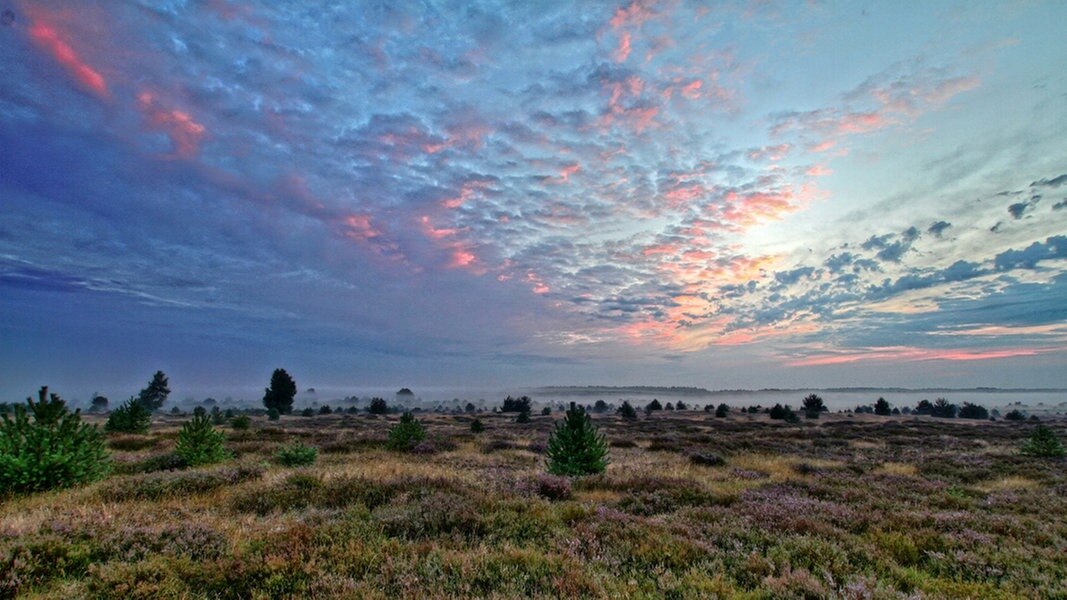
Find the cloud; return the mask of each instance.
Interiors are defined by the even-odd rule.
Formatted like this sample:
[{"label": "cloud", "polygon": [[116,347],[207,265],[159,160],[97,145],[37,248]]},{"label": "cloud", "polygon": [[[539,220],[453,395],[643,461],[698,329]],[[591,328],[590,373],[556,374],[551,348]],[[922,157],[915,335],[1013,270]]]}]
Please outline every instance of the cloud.
[{"label": "cloud", "polygon": [[932,223],[927,230],[927,232],[940,238],[944,231],[950,227],[951,227],[951,224],[945,221],[937,221]]},{"label": "cloud", "polygon": [[1017,268],[1032,269],[1036,268],[1039,262],[1060,258],[1067,258],[1067,236],[1053,236],[1048,238],[1043,242],[1034,242],[1028,247],[1021,250],[1008,250],[996,255],[994,259],[995,269],[1002,271]]}]

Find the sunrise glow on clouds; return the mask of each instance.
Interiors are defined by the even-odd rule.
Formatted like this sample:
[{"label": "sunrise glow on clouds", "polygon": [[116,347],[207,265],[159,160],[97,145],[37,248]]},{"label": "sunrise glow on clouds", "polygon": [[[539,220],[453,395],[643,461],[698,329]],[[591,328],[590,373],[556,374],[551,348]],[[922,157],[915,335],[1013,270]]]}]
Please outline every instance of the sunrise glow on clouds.
[{"label": "sunrise glow on clouds", "polygon": [[1067,164],[1066,45],[1057,29],[1067,12],[1059,3],[921,4],[613,2],[413,5],[213,2],[70,2],[9,1],[17,20],[0,30],[4,85],[0,93],[0,322],[12,389],[33,388],[42,377],[87,385],[106,375],[134,378],[162,367],[207,385],[233,375],[253,381],[278,363],[319,381],[343,384],[645,383],[737,387],[804,385],[1067,385]]}]

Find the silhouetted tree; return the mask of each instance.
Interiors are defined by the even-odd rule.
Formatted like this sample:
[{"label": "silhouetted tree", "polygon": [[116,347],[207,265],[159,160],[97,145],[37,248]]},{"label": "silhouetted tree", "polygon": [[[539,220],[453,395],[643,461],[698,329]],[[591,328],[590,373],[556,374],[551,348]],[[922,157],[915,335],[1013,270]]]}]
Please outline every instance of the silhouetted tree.
[{"label": "silhouetted tree", "polygon": [[381,415],[389,413],[389,408],[386,402],[383,398],[375,397],[371,401],[368,407],[368,413]]},{"label": "silhouetted tree", "polygon": [[1014,409],[1003,416],[1005,420],[1016,421],[1024,421],[1026,417],[1022,412],[1017,409]]},{"label": "silhouetted tree", "polygon": [[680,411],[683,410],[688,410],[689,408],[687,404],[684,401],[680,400],[675,404],[675,409]]},{"label": "silhouetted tree", "polygon": [[531,400],[528,396],[523,396],[519,398],[513,398],[509,395],[505,399],[501,408],[501,412],[529,412],[531,409]]},{"label": "silhouetted tree", "polygon": [[655,399],[647,404],[645,408],[646,413],[650,413],[654,411],[658,411],[663,410],[663,405],[657,400],[659,399]]},{"label": "silhouetted tree", "polygon": [[968,402],[964,402],[962,407],[960,408],[958,416],[964,419],[979,419],[984,420],[989,418],[989,412],[985,407]]},{"label": "silhouetted tree", "polygon": [[810,394],[803,399],[803,408],[807,419],[818,419],[821,413],[827,410],[822,398],[815,394]]},{"label": "silhouetted tree", "polygon": [[628,401],[624,401],[618,412],[623,419],[630,420],[636,420],[638,417],[637,411],[634,408]]},{"label": "silhouetted tree", "polygon": [[956,418],[958,409],[956,405],[949,402],[944,398],[939,398],[932,404],[932,416],[943,418]]},{"label": "silhouetted tree", "polygon": [[281,414],[290,414],[292,411],[293,400],[297,391],[297,387],[295,381],[284,369],[279,368],[274,370],[270,383],[270,387],[265,389],[265,394],[263,398],[263,404],[268,410],[272,408],[276,409]]},{"label": "silhouetted tree", "polygon": [[593,408],[594,412],[601,413],[608,411],[608,405],[604,400],[600,399],[595,403]]},{"label": "silhouetted tree", "polygon": [[874,408],[875,414],[883,416],[887,416],[891,414],[891,408],[889,402],[884,399],[880,397],[876,402]]},{"label": "silhouetted tree", "polygon": [[94,393],[90,405],[90,412],[95,413],[107,411],[109,400],[105,397]]},{"label": "silhouetted tree", "polygon": [[724,403],[720,403],[715,411],[715,416],[718,418],[725,418],[729,411],[729,407]]},{"label": "silhouetted tree", "polygon": [[475,413],[477,410],[477,408],[473,403],[469,402],[465,405],[464,411],[468,413]]},{"label": "silhouetted tree", "polygon": [[157,371],[153,376],[147,387],[141,390],[138,396],[138,401],[146,408],[150,410],[158,410],[166,400],[170,392],[168,377],[161,371]]},{"label": "silhouetted tree", "polygon": [[928,415],[933,414],[934,407],[932,403],[927,399],[923,399],[917,403],[916,407],[913,412],[914,414],[923,415]]}]

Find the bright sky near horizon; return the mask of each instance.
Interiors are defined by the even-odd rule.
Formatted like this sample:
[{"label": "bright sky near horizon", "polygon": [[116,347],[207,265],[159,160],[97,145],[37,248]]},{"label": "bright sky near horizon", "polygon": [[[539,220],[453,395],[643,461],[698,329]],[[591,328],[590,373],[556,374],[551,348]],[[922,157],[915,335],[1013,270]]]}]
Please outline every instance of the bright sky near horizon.
[{"label": "bright sky near horizon", "polygon": [[157,368],[167,372],[176,391],[265,385],[278,365],[306,386],[610,384],[693,385],[711,388],[867,385],[1067,387],[1067,22],[1065,2],[641,2],[317,2],[0,0],[0,393],[16,401],[45,383],[64,396],[135,393]]}]

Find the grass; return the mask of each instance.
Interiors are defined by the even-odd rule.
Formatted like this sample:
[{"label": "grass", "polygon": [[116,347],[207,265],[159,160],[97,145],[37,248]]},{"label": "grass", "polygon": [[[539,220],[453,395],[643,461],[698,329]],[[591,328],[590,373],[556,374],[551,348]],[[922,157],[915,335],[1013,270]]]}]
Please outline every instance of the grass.
[{"label": "grass", "polygon": [[[1064,459],[1022,457],[1017,450],[1034,425],[1002,422],[957,423],[927,418],[828,415],[794,425],[733,413],[725,420],[697,411],[675,412],[629,422],[611,415],[593,415],[594,421],[611,443],[611,463],[604,474],[564,481],[546,478],[543,446],[557,417],[534,416],[529,424],[515,424],[510,416],[481,414],[486,431],[471,434],[469,416],[419,415],[437,451],[419,454],[386,451],[386,433],[397,418],[342,415],[253,419],[250,430],[227,432],[226,448],[235,458],[213,466],[186,469],[171,459],[181,418],[161,417],[146,436],[110,435],[116,472],[103,481],[75,489],[11,498],[0,505],[0,598],[456,598],[623,598],[1064,598],[1067,575],[1067,478]],[[298,443],[318,449],[318,460],[311,466],[287,467],[273,460],[279,449]],[[726,464],[711,467],[689,459],[695,453],[723,455]],[[1062,437],[1065,423],[1046,423]]]}]

